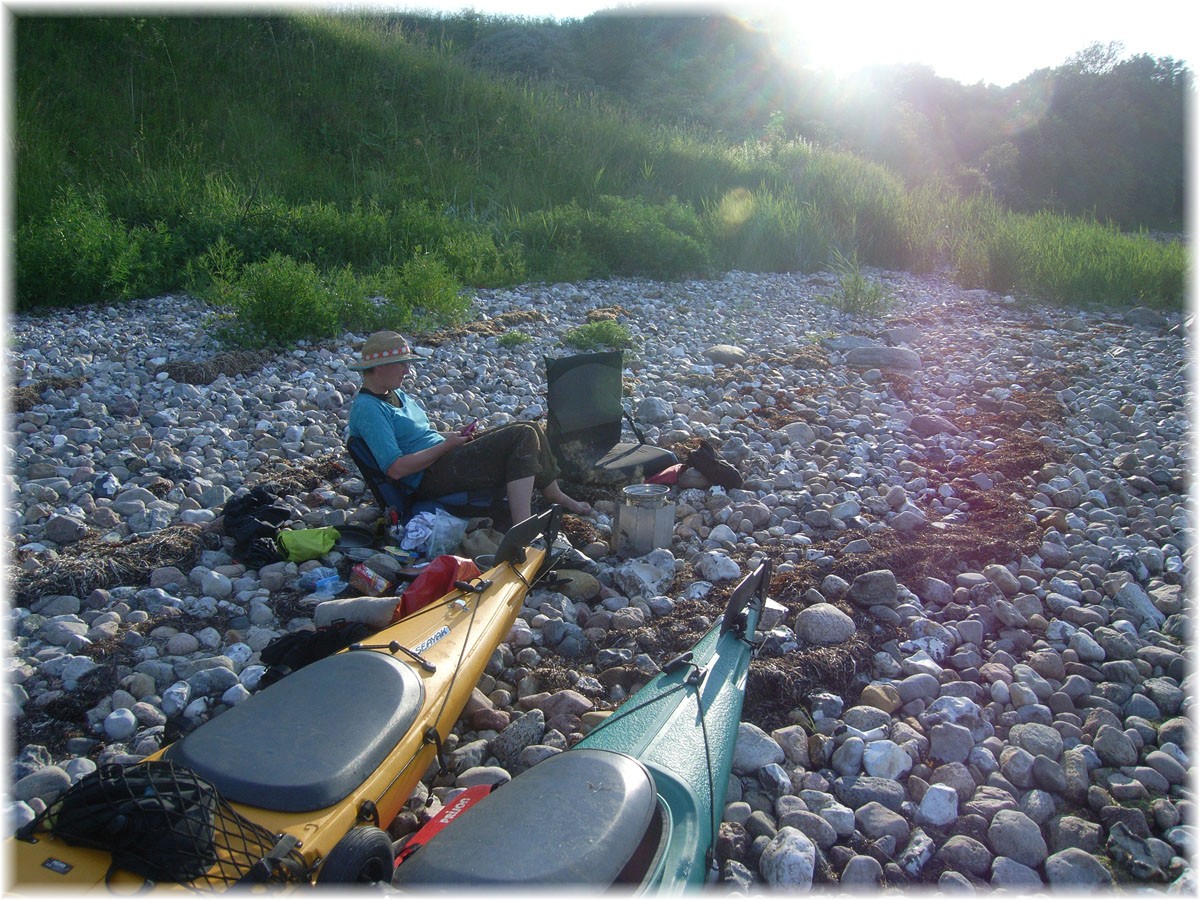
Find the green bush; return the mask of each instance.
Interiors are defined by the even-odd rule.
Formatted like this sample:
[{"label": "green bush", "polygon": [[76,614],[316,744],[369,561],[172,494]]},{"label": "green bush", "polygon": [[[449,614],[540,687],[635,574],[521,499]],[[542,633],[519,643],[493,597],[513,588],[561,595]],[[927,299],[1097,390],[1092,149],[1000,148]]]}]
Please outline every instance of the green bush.
[{"label": "green bush", "polygon": [[396,258],[399,243],[395,236],[390,213],[372,200],[365,204],[356,200],[350,209],[344,210],[329,202],[313,202],[293,207],[278,219],[279,232],[272,239],[290,255],[310,261],[323,269],[349,264],[358,269],[368,269],[390,262]]},{"label": "green bush", "polygon": [[209,178],[196,198],[183,198],[184,206],[175,209],[175,227],[191,257],[201,254],[221,237],[250,262],[264,260],[275,252],[312,263],[325,272],[348,264],[360,272],[396,265],[418,253],[429,251],[442,258],[451,272],[464,283],[479,287],[509,284],[524,278],[524,266],[519,248],[498,248],[488,227],[459,220],[422,202],[404,202],[393,208],[386,208],[376,199],[354,201],[346,210],[324,200],[289,206],[282,198],[250,195],[223,179]]},{"label": "green bush", "polygon": [[490,226],[455,217],[450,210],[436,210],[426,203],[404,202],[393,211],[390,226],[393,241],[401,259],[422,252],[433,253],[445,262],[449,270],[464,284],[476,287],[499,286],[519,282],[525,278],[525,261],[520,247],[498,245]]},{"label": "green bush", "polygon": [[583,225],[583,241],[603,267],[615,275],[641,275],[663,280],[704,273],[711,267],[700,218],[689,208],[674,200],[654,205],[636,198],[601,196],[585,218]]},{"label": "green bush", "polygon": [[524,249],[526,268],[535,276],[551,282],[569,282],[587,279],[596,269],[596,264],[584,246],[580,223],[582,212],[576,203],[554,209],[511,214],[513,237]]},{"label": "green bush", "polygon": [[1043,212],[1032,215],[1005,215],[991,232],[984,236],[989,261],[988,286],[995,291],[1016,291],[1067,304],[1079,305],[1144,303],[1162,307],[1182,307],[1185,295],[1185,279],[1188,266],[1187,253],[1180,241],[1163,243],[1143,234],[1124,234],[1111,225],[1067,218]]},{"label": "green bush", "polygon": [[389,266],[383,268],[365,280],[377,298],[373,326],[397,329],[411,329],[419,331],[459,321],[464,317],[470,306],[470,299],[446,264],[434,254],[418,253],[399,267]]},{"label": "green bush", "polygon": [[461,291],[459,283],[440,260],[422,253],[398,267],[385,267],[369,274],[360,274],[348,265],[323,273],[314,264],[277,253],[263,260],[240,266],[238,252],[220,240],[209,251],[193,280],[194,289],[221,311],[221,338],[237,346],[285,346],[303,339],[318,340],[334,336],[344,330],[371,331],[383,328],[419,331],[460,320],[469,307],[469,298]]},{"label": "green bush", "polygon": [[197,186],[193,186],[170,198],[147,198],[144,202],[147,207],[154,208],[161,203],[165,208],[164,217],[176,235],[188,259],[192,260],[202,256],[220,239],[236,251],[248,263],[266,260],[273,252],[296,257],[296,242],[289,235],[289,207],[281,198],[261,195],[257,189],[246,192],[229,178],[210,174]]},{"label": "green bush", "polygon": [[532,341],[532,337],[526,333],[519,331],[508,331],[498,336],[497,341],[498,345],[503,348],[509,349],[521,346]]},{"label": "green bush", "polygon": [[905,226],[906,192],[902,180],[885,168],[852,155],[825,150],[800,150],[789,156],[789,179],[801,201],[811,203],[825,220],[825,228],[834,246],[852,246],[858,248],[867,263],[883,267],[903,267],[913,253]]},{"label": "green bush", "polygon": [[633,338],[626,326],[612,320],[601,320],[576,327],[569,330],[563,335],[562,342],[566,345],[585,352],[603,349],[625,349],[633,346]]},{"label": "green bush", "polygon": [[570,262],[593,274],[614,275],[639,275],[662,279],[672,279],[709,271],[711,262],[703,225],[694,211],[675,200],[652,204],[640,199],[603,195],[587,209],[575,202],[522,217],[520,227],[530,261],[531,270],[542,273]]},{"label": "green bush", "polygon": [[22,225],[17,234],[17,308],[82,304],[144,296],[169,290],[179,284],[179,260],[175,241],[162,222],[130,228],[110,214],[102,194],[83,195],[73,188],[66,188],[52,202],[48,217]]},{"label": "green bush", "polygon": [[276,253],[264,260],[250,263],[241,269],[233,283],[218,284],[220,298],[228,303],[234,318],[221,332],[225,340],[238,346],[286,346],[302,339],[330,337],[337,333],[339,324],[338,305],[335,294],[313,264]]}]

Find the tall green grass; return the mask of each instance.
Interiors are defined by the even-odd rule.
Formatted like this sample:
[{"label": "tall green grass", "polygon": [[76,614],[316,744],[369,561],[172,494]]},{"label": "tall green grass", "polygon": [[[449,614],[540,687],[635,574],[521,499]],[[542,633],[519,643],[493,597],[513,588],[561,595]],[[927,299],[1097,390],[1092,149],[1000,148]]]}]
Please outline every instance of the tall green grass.
[{"label": "tall green grass", "polygon": [[1165,244],[1145,234],[1122,234],[1112,225],[1068,219],[1045,213],[1028,216],[1006,215],[986,238],[989,286],[995,290],[1016,291],[1072,305],[1113,305],[1128,306],[1144,303],[1156,305],[1184,296],[1188,258],[1181,242]]},{"label": "tall green grass", "polygon": [[[634,275],[668,279],[726,270],[814,271],[839,257],[861,264],[922,272],[948,268],[965,285],[1017,291],[1059,302],[1182,305],[1187,258],[1184,249],[1081,220],[1006,214],[987,196],[963,196],[947,184],[908,189],[893,172],[849,155],[764,133],[764,140],[733,145],[693,132],[642,121],[598,98],[573,95],[553,86],[493,80],[416,41],[384,16],[303,14],[283,17],[17,17],[15,122],[18,308],[115,300],[186,288],[211,300],[233,320],[225,333],[240,342],[294,339],[385,317],[414,326],[462,315],[464,289],[526,281]],[[303,314],[283,323],[290,291]]]}]

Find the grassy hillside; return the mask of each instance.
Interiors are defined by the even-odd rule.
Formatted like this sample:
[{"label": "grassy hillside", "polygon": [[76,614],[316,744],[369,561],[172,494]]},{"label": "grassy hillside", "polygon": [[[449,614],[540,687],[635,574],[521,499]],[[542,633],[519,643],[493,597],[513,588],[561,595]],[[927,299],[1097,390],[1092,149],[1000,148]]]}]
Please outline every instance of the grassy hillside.
[{"label": "grassy hillside", "polygon": [[[287,17],[19,18],[15,19],[17,308],[108,300],[188,288],[228,309],[228,337],[244,342],[284,341],[386,322],[416,327],[462,314],[460,287],[617,275],[671,278],[736,268],[761,271],[816,270],[836,259],[919,271],[948,265],[964,283],[1076,302],[1181,304],[1185,250],[1094,223],[1009,215],[984,196],[966,197],[932,184],[913,191],[880,165],[773,134],[733,145],[639,119],[615,105],[550,86],[498,79],[467,68],[382,18],[296,15]],[[1069,273],[1046,263],[1043,257],[1071,259]]]}]

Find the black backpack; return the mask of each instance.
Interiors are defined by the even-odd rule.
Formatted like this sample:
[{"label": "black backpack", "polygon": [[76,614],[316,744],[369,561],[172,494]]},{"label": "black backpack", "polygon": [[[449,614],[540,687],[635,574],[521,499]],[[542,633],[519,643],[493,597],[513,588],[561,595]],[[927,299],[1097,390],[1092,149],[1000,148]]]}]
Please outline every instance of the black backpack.
[{"label": "black backpack", "polygon": [[111,852],[113,860],[106,876],[106,884],[117,870],[127,870],[154,882],[188,882],[203,876],[217,861],[215,835],[220,797],[213,786],[188,770],[161,759],[128,766],[108,764],[82,778],[17,834],[20,839],[29,840],[44,821],[50,833],[71,845]]}]

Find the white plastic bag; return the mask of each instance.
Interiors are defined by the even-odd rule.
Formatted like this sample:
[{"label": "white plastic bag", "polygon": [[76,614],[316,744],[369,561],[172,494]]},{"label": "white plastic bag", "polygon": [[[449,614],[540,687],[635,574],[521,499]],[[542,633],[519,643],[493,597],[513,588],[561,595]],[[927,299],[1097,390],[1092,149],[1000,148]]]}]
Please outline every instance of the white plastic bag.
[{"label": "white plastic bag", "polygon": [[432,535],[435,518],[434,514],[429,512],[421,512],[411,517],[405,526],[401,543],[402,549],[410,550],[423,555]]},{"label": "white plastic bag", "polygon": [[465,536],[468,521],[455,516],[439,508],[433,512],[422,512],[415,515],[407,523],[401,544],[402,548],[416,552],[426,559],[433,559],[440,555],[453,554]]},{"label": "white plastic bag", "polygon": [[442,555],[454,554],[465,536],[468,520],[457,517],[440,508],[436,512],[433,527],[426,554],[430,560]]}]

